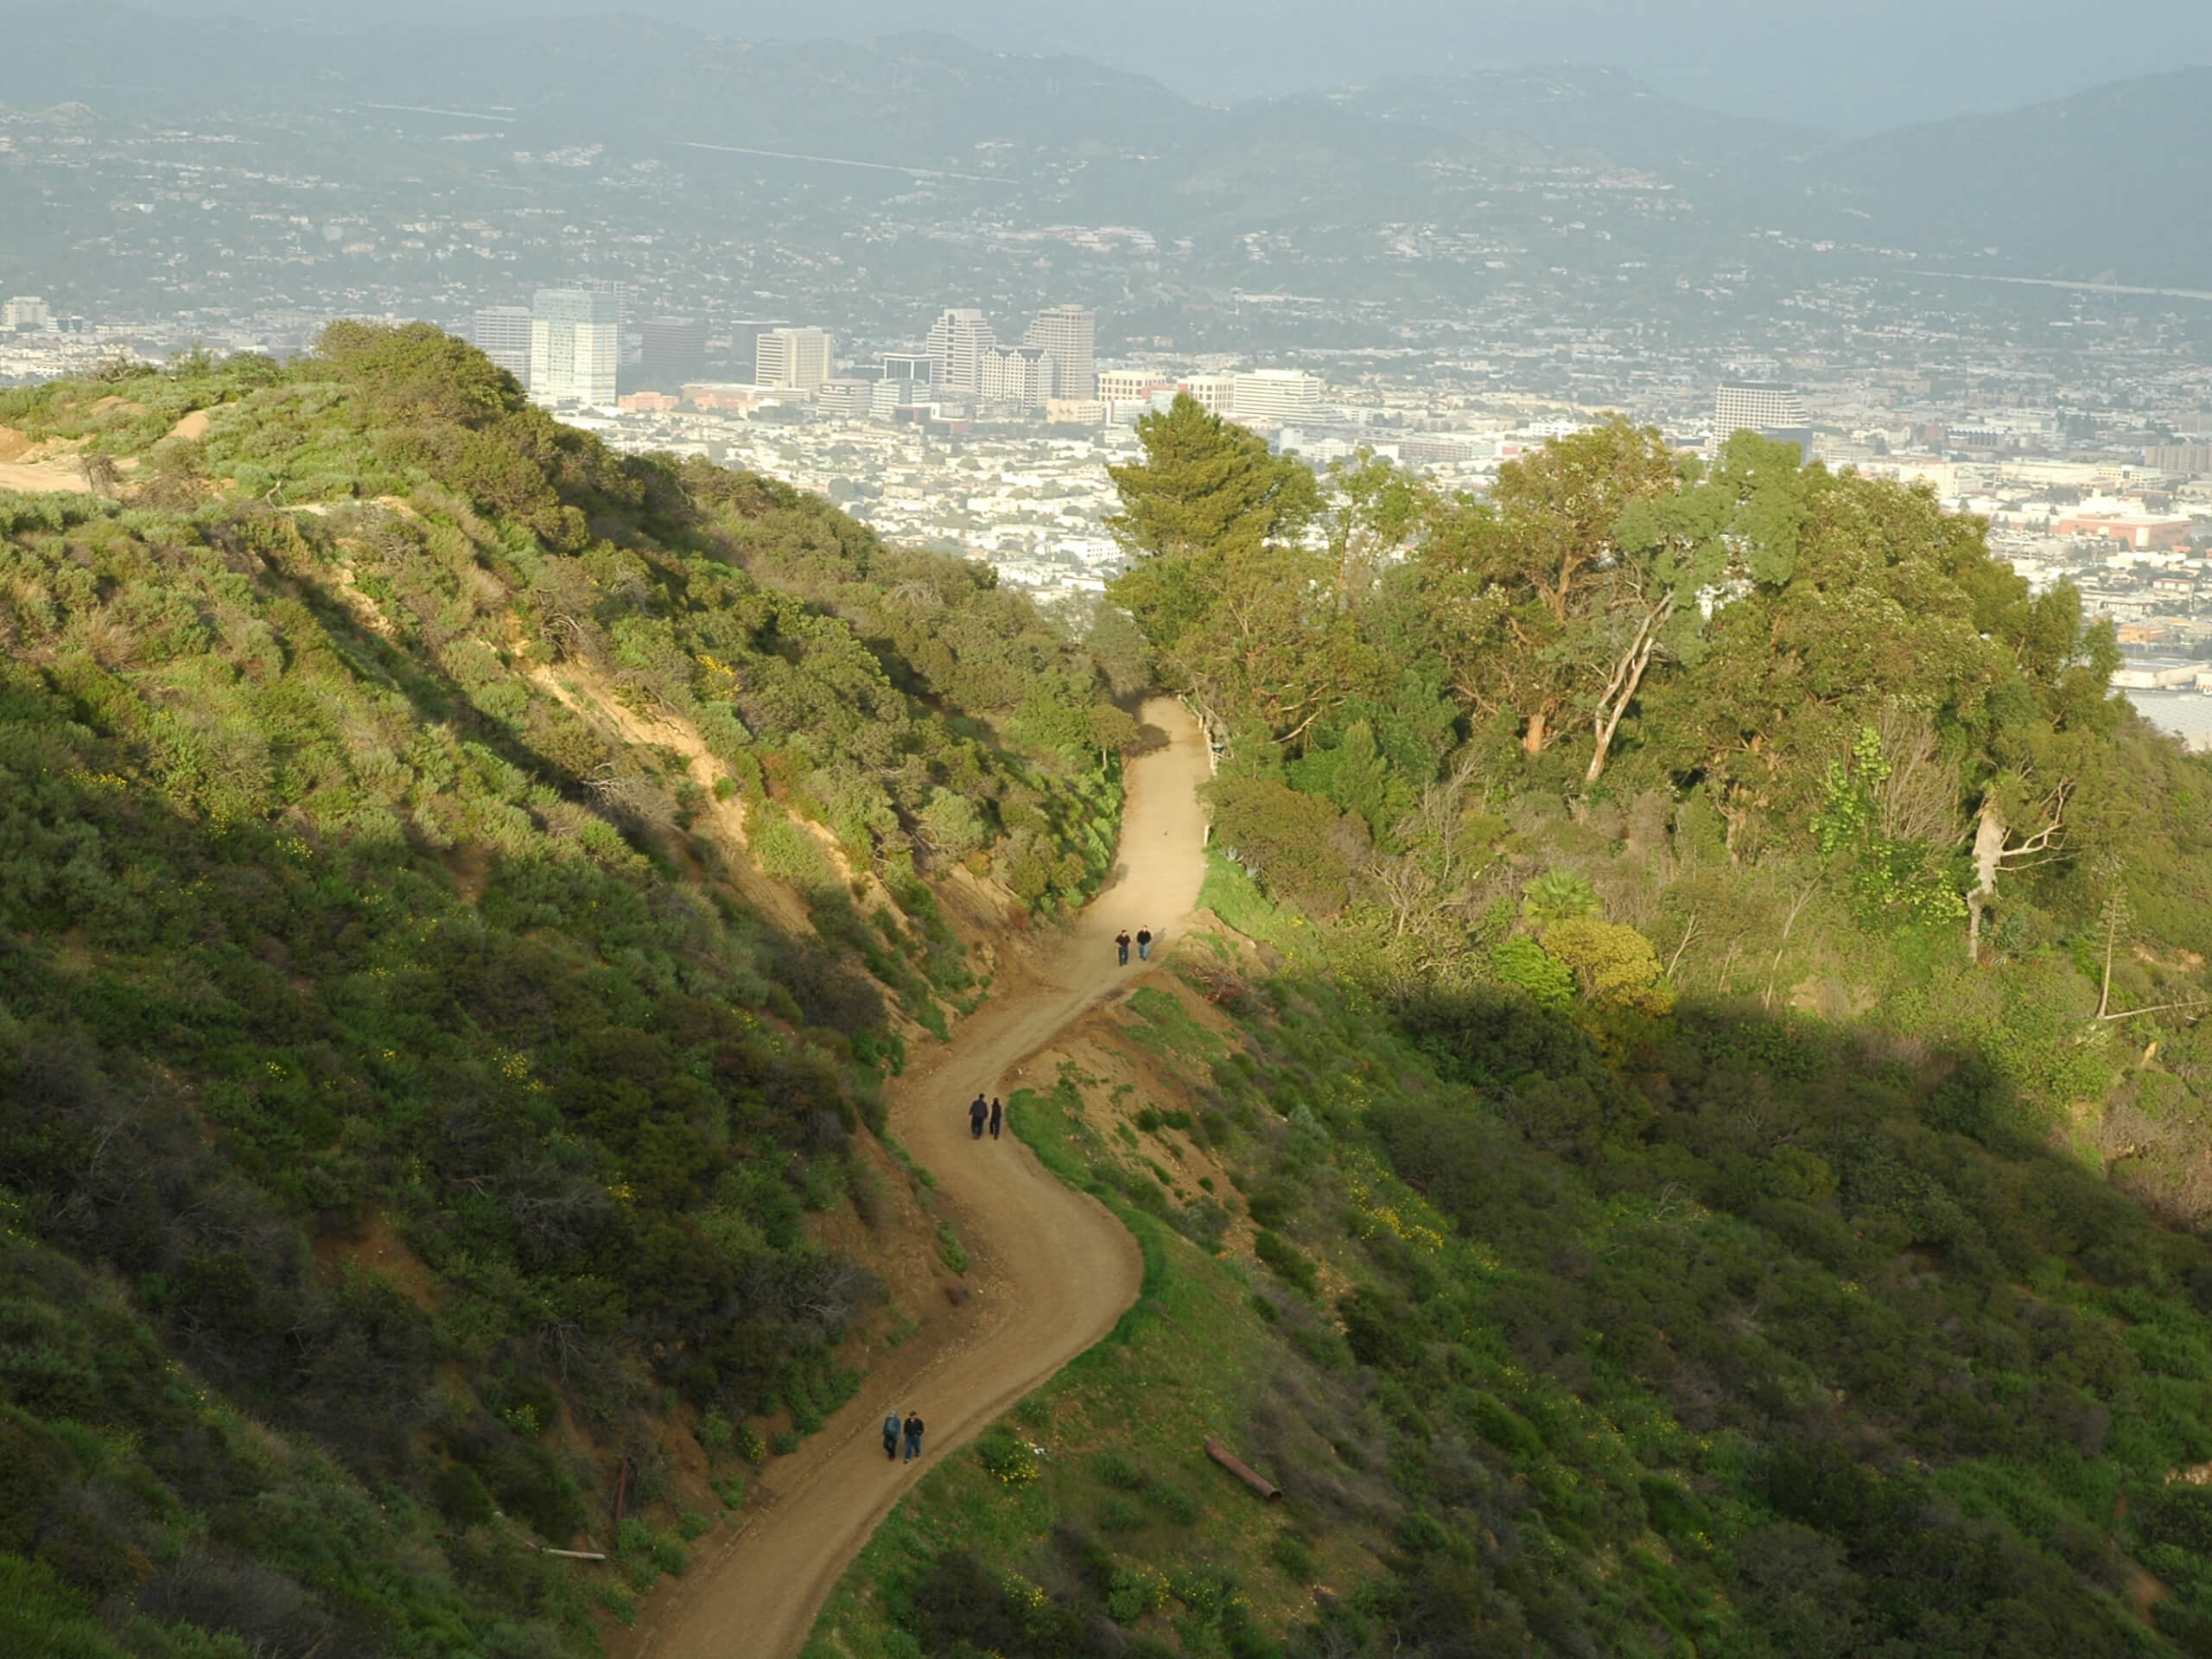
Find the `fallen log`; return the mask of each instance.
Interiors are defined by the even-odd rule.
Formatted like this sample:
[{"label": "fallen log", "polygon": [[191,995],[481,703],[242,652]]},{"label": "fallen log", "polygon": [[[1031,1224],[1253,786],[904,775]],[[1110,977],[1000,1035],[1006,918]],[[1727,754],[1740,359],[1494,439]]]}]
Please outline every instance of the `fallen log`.
[{"label": "fallen log", "polygon": [[1236,1457],[1216,1437],[1207,1436],[1203,1444],[1209,1458],[1234,1475],[1270,1503],[1280,1502],[1283,1496],[1281,1490],[1253,1470]]},{"label": "fallen log", "polygon": [[531,1544],[530,1548],[540,1554],[568,1559],[597,1561],[604,1561],[608,1558],[604,1553],[555,1548]]}]

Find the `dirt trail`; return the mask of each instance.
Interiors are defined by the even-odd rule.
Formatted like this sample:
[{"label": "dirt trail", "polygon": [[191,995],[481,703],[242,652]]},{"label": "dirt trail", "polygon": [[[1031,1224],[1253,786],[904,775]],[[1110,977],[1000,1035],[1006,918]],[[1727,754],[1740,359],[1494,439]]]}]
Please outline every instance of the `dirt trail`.
[{"label": "dirt trail", "polygon": [[[786,1659],[798,1652],[836,1579],[915,1478],[1107,1332],[1139,1292],[1142,1263],[1135,1241],[1095,1199],[1062,1186],[1017,1139],[971,1143],[963,1107],[977,1088],[1002,1095],[1032,1082],[1018,1068],[1102,998],[1139,983],[1141,965],[1116,966],[1113,934],[1147,925],[1171,943],[1180,936],[1203,882],[1205,824],[1195,791],[1208,772],[1205,739],[1180,704],[1155,699],[1142,712],[1171,741],[1130,763],[1120,848],[1112,883],[1035,967],[992,1000],[892,1091],[893,1131],[938,1179],[938,1192],[970,1257],[968,1301],[938,1316],[938,1339],[910,1342],[871,1374],[863,1391],[796,1454],[769,1465],[721,1554],[698,1561],[672,1592],[610,1644],[614,1653],[652,1659]],[[889,1465],[876,1438],[881,1417],[893,1408],[919,1409],[929,1425],[925,1460]]]}]

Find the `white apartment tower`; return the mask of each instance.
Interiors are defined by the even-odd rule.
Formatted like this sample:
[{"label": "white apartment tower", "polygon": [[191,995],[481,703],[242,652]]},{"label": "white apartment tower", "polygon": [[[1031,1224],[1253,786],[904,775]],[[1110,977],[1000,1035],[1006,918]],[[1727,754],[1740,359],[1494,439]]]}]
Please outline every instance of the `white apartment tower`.
[{"label": "white apartment tower", "polygon": [[497,306],[480,308],[474,315],[470,336],[472,343],[498,366],[511,372],[522,385],[529,386],[533,322],[533,310],[523,306]]},{"label": "white apartment tower", "polygon": [[42,297],[23,296],[11,298],[0,306],[0,330],[16,333],[42,332],[53,328],[55,320],[51,308]]},{"label": "white apartment tower", "polygon": [[755,383],[777,389],[813,391],[834,375],[834,340],[827,331],[815,327],[775,327],[760,334],[755,347]]},{"label": "white apartment tower", "polygon": [[1030,408],[1041,406],[1054,397],[1056,366],[1052,354],[1039,346],[995,347],[982,354],[979,365],[978,397],[986,403],[1010,403]]},{"label": "white apartment tower", "polygon": [[1237,422],[1248,426],[1293,423],[1311,420],[1319,414],[1322,382],[1319,377],[1296,370],[1261,370],[1237,373],[1233,377],[1230,407]]},{"label": "white apartment tower", "polygon": [[1063,399],[1088,400],[1096,396],[1096,315],[1093,310],[1073,305],[1063,305],[1038,313],[1024,334],[1023,346],[1044,350],[1052,355],[1055,366],[1055,387],[1052,395]]},{"label": "white apartment tower", "polygon": [[1812,421],[1795,387],[1768,384],[1722,384],[1717,391],[1713,427],[1713,441],[1719,443],[1740,429],[1764,433],[1802,431],[1811,428]]},{"label": "white apartment tower", "polygon": [[995,330],[981,311],[974,308],[949,308],[942,312],[930,329],[924,349],[932,364],[934,383],[938,389],[977,393],[981,390],[982,357],[997,345]]},{"label": "white apartment tower", "polygon": [[620,345],[620,297],[616,294],[575,289],[539,289],[532,307],[529,369],[531,397],[539,404],[549,407],[567,404],[612,408],[616,404]]}]

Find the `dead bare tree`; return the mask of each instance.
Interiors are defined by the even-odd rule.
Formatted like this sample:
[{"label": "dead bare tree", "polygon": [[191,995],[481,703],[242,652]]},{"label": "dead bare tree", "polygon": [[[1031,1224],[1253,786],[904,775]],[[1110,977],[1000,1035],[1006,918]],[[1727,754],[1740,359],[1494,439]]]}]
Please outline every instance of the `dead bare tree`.
[{"label": "dead bare tree", "polygon": [[1476,772],[1471,761],[1460,765],[1450,778],[1427,786],[1414,810],[1395,826],[1395,836],[1405,850],[1394,855],[1370,856],[1361,870],[1362,876],[1390,915],[1392,938],[1401,939],[1469,901],[1474,883],[1497,858],[1495,847],[1474,845],[1466,831],[1467,794]]},{"label": "dead bare tree", "polygon": [[1762,998],[1763,1006],[1772,1008],[1776,976],[1796,921],[1815,892],[1815,886],[1808,885],[1796,898],[1790,908],[1770,965],[1768,982]]},{"label": "dead bare tree", "polygon": [[2113,956],[2118,938],[2129,925],[2128,904],[2124,887],[2120,882],[2117,861],[2109,857],[2103,861],[2102,874],[2108,891],[2102,908],[2106,935],[2104,945],[2100,1001],[2096,1017],[2100,1021],[2108,1019]]},{"label": "dead bare tree", "polygon": [[95,495],[114,497],[120,493],[121,472],[112,456],[94,450],[79,453],[77,458],[78,467],[88,491]]},{"label": "dead bare tree", "polygon": [[1882,835],[1886,841],[1949,844],[1957,833],[1960,779],[1957,762],[1944,754],[1940,739],[1926,711],[1891,699],[1885,704],[1876,726],[1881,753],[1890,769],[1877,791]]},{"label": "dead bare tree", "polygon": [[1669,958],[1666,971],[1668,976],[1671,981],[1684,953],[1697,935],[1699,929],[1699,912],[1694,909],[1687,923],[1683,935]]},{"label": "dead bare tree", "polygon": [[2056,859],[2061,854],[2065,830],[2065,815],[2072,791],[2071,779],[2061,781],[2031,805],[2031,817],[2039,827],[2021,835],[2008,824],[1994,789],[1986,794],[1977,815],[1973,846],[1976,884],[1967,897],[1969,925],[1967,944],[1969,960],[1977,963],[1984,915],[1996,897],[2000,871],[2029,868]]}]

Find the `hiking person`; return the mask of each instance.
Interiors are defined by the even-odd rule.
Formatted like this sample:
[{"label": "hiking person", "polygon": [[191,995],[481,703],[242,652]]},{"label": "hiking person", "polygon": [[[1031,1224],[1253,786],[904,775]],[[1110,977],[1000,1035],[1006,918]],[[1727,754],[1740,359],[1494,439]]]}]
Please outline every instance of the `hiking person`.
[{"label": "hiking person", "polygon": [[1140,960],[1148,960],[1149,950],[1154,937],[1149,928],[1146,926],[1140,929],[1135,937]]},{"label": "hiking person", "polygon": [[988,1124],[990,1137],[995,1140],[1000,1138],[1003,1116],[1003,1106],[999,1097],[994,1096],[990,1101]]},{"label": "hiking person", "polygon": [[1128,965],[1131,939],[1127,929],[1123,929],[1116,937],[1115,943],[1117,948],[1119,965]]},{"label": "hiking person", "polygon": [[895,1411],[887,1416],[882,1426],[882,1441],[888,1459],[896,1461],[902,1429],[902,1421],[899,1414]]},{"label": "hiking person", "polygon": [[918,1413],[910,1412],[905,1421],[904,1428],[906,1461],[912,1462],[921,1455],[925,1423]]},{"label": "hiking person", "polygon": [[986,1121],[990,1116],[990,1109],[983,1095],[980,1091],[968,1107],[971,1127],[971,1138],[980,1140],[983,1135]]}]

